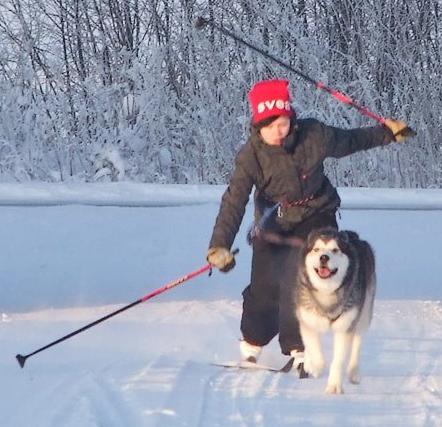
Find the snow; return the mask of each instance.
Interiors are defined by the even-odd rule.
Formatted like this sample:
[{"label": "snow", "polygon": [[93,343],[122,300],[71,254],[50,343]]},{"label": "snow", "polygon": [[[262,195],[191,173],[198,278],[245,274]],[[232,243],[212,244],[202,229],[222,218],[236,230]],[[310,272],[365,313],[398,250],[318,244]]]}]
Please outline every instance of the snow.
[{"label": "snow", "polygon": [[[25,185],[20,183],[1,183],[0,188],[0,205],[7,205],[20,206],[24,205],[41,206],[75,204],[101,206],[123,206],[146,207],[176,206],[218,203],[225,189],[225,185],[193,185],[165,184],[161,185],[130,182],[100,183],[90,183],[86,185],[81,183],[46,183],[32,182]],[[422,210],[442,210],[442,191],[438,189],[426,189],[374,188],[340,188],[339,192],[343,200],[342,207],[346,209],[383,209],[396,210],[401,209]]]},{"label": "snow", "polygon": [[[0,425],[9,427],[36,426],[302,426],[442,426],[442,281],[437,271],[442,237],[442,190],[339,189],[344,202],[339,226],[356,231],[374,246],[377,258],[378,290],[373,323],[364,341],[361,360],[362,378],[361,385],[344,384],[345,394],[333,397],[324,394],[326,378],[300,380],[293,374],[276,374],[262,371],[236,372],[212,366],[211,362],[237,359],[242,288],[248,283],[251,251],[244,239],[252,218],[250,205],[234,246],[240,249],[235,270],[228,274],[203,274],[66,341],[29,358],[24,369],[20,369],[14,356],[18,353],[27,354],[147,294],[169,282],[205,265],[205,255],[223,186],[160,186],[124,183],[102,184],[0,184],[1,245],[0,250],[0,381]],[[283,366],[284,361],[275,339],[263,352],[262,362]],[[326,355],[331,356],[331,339],[325,338]]]}]

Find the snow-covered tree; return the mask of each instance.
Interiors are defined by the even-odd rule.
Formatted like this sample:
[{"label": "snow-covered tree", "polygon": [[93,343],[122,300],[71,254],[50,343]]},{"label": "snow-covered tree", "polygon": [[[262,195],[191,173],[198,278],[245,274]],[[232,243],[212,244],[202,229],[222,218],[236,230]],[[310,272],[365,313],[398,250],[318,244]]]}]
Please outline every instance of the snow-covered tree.
[{"label": "snow-covered tree", "polygon": [[250,116],[246,95],[252,84],[260,79],[279,76],[290,79],[294,105],[300,117],[315,117],[331,125],[353,127],[377,124],[309,85],[297,76],[210,27],[198,32],[193,23],[200,14],[210,18],[242,38],[290,64],[294,68],[343,92],[381,116],[404,119],[418,131],[418,136],[405,144],[359,154],[327,164],[329,175],[340,186],[442,187],[441,80],[442,33],[441,0],[370,0],[300,1],[264,0],[4,0],[0,5],[0,181],[125,180],[168,183],[226,183],[237,150],[247,136]]}]

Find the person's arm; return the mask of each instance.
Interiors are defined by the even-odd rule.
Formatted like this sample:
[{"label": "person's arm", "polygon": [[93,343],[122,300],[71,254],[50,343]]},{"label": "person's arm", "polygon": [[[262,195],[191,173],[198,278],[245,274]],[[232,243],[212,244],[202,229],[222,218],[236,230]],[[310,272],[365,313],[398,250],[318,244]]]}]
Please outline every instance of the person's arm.
[{"label": "person's arm", "polygon": [[394,134],[407,126],[404,122],[388,119],[384,126],[361,128],[346,130],[334,127],[323,125],[323,135],[326,146],[326,156],[338,158],[346,156],[356,152],[366,150],[380,146],[386,145],[393,141],[401,141],[405,138],[401,136],[395,139]]},{"label": "person's arm", "polygon": [[221,248],[230,249],[241,224],[249,198],[250,193],[254,184],[254,171],[251,157],[254,154],[250,152],[250,147],[245,146],[238,154],[235,161],[235,166],[228,186],[222,197],[221,204],[215,224],[209,246],[211,248]]}]

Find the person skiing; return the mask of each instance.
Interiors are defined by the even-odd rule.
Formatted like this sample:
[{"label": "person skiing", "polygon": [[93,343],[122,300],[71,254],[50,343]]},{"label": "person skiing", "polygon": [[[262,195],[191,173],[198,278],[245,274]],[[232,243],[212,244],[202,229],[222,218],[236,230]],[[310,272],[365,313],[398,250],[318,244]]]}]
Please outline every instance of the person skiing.
[{"label": "person skiing", "polygon": [[336,189],[325,175],[323,162],[327,157],[340,158],[356,152],[386,145],[393,141],[401,142],[406,138],[399,133],[408,126],[400,120],[386,119],[384,126],[361,128],[346,130],[327,125],[315,119],[298,119],[292,107],[288,80],[263,80],[254,85],[247,95],[252,113],[250,137],[237,154],[233,171],[227,188],[223,195],[211,238],[207,255],[208,262],[221,271],[228,272],[235,266],[235,259],[230,249],[238,231],[253,187],[255,224],[261,224],[263,229],[258,231],[252,241],[252,259],[250,284],[243,291],[243,308],[240,328],[242,335],[240,346],[241,360],[256,362],[262,350],[279,332],[279,343],[283,354],[292,356],[297,364],[302,363],[304,349],[296,317],[289,310],[288,300],[296,273],[299,244],[289,244],[305,239],[313,229],[328,226],[338,228],[336,213],[341,201]]}]

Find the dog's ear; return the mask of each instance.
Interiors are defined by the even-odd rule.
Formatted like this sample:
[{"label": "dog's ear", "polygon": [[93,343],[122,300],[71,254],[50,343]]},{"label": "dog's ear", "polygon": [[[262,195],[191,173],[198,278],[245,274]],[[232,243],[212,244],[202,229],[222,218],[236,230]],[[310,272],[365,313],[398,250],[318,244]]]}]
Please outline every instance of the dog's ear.
[{"label": "dog's ear", "polygon": [[345,243],[347,244],[351,242],[352,241],[359,240],[359,236],[356,232],[348,230],[343,230],[338,233],[339,238]]},{"label": "dog's ear", "polygon": [[337,230],[335,228],[331,227],[320,227],[322,228],[313,229],[308,235],[306,243],[306,247],[308,251],[312,249],[316,240],[322,238],[320,239],[328,240],[336,237]]},{"label": "dog's ear", "polygon": [[357,233],[353,231],[347,230],[347,233],[350,241],[353,241],[360,240],[360,238],[358,234],[359,233]]},{"label": "dog's ear", "polygon": [[339,239],[342,243],[347,244],[350,242],[350,239],[348,234],[347,231],[339,231],[338,236]]},{"label": "dog's ear", "polygon": [[339,245],[342,251],[344,252],[348,252],[352,250],[351,248],[354,246],[359,239],[359,237],[357,233],[352,231],[346,230],[342,231],[341,230],[338,234]]},{"label": "dog's ear", "polygon": [[314,244],[318,237],[318,231],[314,229],[315,230],[310,231],[310,232],[308,235],[305,246],[309,252],[310,249],[311,250]]},{"label": "dog's ear", "polygon": [[300,260],[305,258],[306,255],[312,250],[315,240],[315,238],[314,231],[311,231],[308,235],[304,242],[303,246],[301,248],[300,255]]}]

